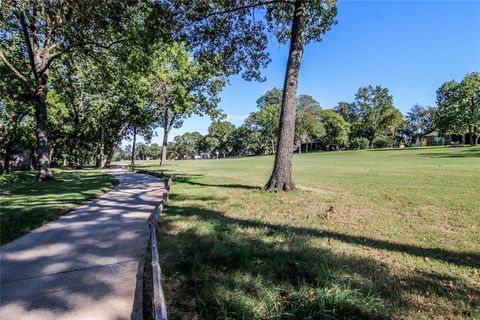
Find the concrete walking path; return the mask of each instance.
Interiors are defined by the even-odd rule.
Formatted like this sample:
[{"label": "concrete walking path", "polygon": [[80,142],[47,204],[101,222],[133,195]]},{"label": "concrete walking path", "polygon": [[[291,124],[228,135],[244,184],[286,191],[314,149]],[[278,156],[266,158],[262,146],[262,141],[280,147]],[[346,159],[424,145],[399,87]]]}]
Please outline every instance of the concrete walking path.
[{"label": "concrete walking path", "polygon": [[164,186],[160,179],[150,176],[125,172],[111,172],[119,180],[119,184],[111,191],[78,208],[57,220],[47,224],[1,247],[0,259],[0,320],[51,319],[142,319],[142,303],[141,299],[143,267],[149,233],[147,218],[155,206],[162,198]]}]

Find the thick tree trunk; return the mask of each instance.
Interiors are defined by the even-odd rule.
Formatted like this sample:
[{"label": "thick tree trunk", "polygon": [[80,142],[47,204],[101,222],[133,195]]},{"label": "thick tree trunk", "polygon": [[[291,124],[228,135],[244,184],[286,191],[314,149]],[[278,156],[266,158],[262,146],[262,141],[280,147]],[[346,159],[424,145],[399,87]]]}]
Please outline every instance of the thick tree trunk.
[{"label": "thick tree trunk", "polygon": [[47,130],[48,125],[47,112],[47,105],[46,98],[47,90],[46,86],[47,78],[45,75],[41,80],[42,84],[38,86],[35,92],[35,100],[34,102],[35,106],[36,122],[37,126],[36,130],[37,146],[37,170],[38,168],[37,180],[47,181],[48,180],[54,180],[54,178],[50,168],[50,157]]},{"label": "thick tree trunk", "polygon": [[74,156],[75,168],[77,169],[81,169],[82,167],[81,163],[80,162],[80,140],[77,134],[76,133],[75,140],[75,147]]},{"label": "thick tree trunk", "polygon": [[173,127],[175,122],[177,119],[177,113],[175,112],[174,111],[170,118],[169,116],[169,110],[166,108],[164,112],[164,117],[163,122],[164,132],[162,146],[161,157],[160,166],[164,166],[166,163],[167,159],[168,143],[168,139],[169,133]]},{"label": "thick tree trunk", "polygon": [[162,145],[161,156],[160,166],[164,166],[166,164],[167,158],[168,139],[169,131],[170,131],[168,127],[166,125],[164,128],[164,132]]},{"label": "thick tree trunk", "polygon": [[133,143],[132,147],[131,162],[131,163],[132,168],[135,164],[135,159],[136,143],[136,127],[134,127],[133,130]]},{"label": "thick tree trunk", "polygon": [[[83,98],[84,94],[83,87],[82,87],[80,92],[79,103],[74,109],[74,133],[75,145],[74,156],[75,168],[77,169],[81,169],[82,167],[80,159],[80,113],[83,108]],[[75,101],[72,101],[72,105],[75,105]]]},{"label": "thick tree trunk", "polygon": [[292,172],[293,166],[294,137],[296,108],[296,97],[300,67],[303,54],[305,14],[305,0],[297,0],[295,3],[294,15],[291,33],[290,48],[285,79],[283,92],[280,121],[274,167],[270,178],[264,189],[267,191],[287,191],[295,189]]},{"label": "thick tree trunk", "polygon": [[98,168],[104,168],[105,166],[104,143],[104,130],[105,129],[101,128],[100,133],[100,141],[99,141],[97,157],[96,166]]},{"label": "thick tree trunk", "polygon": [[80,131],[78,115],[76,112],[74,120],[74,145],[75,143],[74,158],[75,168],[77,169],[81,169],[80,156]]},{"label": "thick tree trunk", "polygon": [[127,128],[129,124],[127,123],[125,123],[120,129],[118,133],[115,141],[107,157],[106,164],[106,166],[110,166],[111,161],[113,157],[115,151],[123,136],[125,131]]},{"label": "thick tree trunk", "polygon": [[10,165],[9,165],[11,157],[11,146],[9,145],[7,145],[5,149],[5,153],[4,162],[3,172],[0,173],[1,174],[6,173],[4,174],[9,174],[10,172]]},{"label": "thick tree trunk", "polygon": [[478,138],[477,133],[477,126],[473,126],[472,134],[471,135],[471,139],[473,142],[473,146],[477,146],[477,142]]},{"label": "thick tree trunk", "polygon": [[[470,138],[472,147],[477,145],[477,126],[475,125],[473,125],[473,127],[470,133]],[[473,119],[474,119],[475,109],[475,99],[473,96],[471,99],[470,110],[472,118]],[[472,142],[473,140],[473,144]]]}]

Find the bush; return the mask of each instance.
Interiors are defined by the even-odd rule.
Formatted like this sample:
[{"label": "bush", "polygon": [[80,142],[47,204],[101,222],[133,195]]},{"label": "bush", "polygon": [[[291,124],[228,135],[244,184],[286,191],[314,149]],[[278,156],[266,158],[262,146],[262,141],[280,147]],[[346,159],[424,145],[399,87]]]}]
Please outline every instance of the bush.
[{"label": "bush", "polygon": [[373,141],[374,146],[378,148],[384,148],[388,147],[393,146],[394,142],[394,138],[389,136],[378,136],[380,137],[376,137]]},{"label": "bush", "polygon": [[350,146],[351,149],[367,149],[369,146],[369,140],[363,137],[356,137],[351,141]]}]

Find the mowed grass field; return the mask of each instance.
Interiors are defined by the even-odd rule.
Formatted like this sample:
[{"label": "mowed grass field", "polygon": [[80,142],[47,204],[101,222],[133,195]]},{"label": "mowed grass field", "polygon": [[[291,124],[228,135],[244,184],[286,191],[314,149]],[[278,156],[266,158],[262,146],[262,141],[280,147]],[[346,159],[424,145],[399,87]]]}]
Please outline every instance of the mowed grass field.
[{"label": "mowed grass field", "polygon": [[0,245],[8,242],[40,226],[57,218],[62,214],[80,204],[110,189],[115,179],[107,174],[92,170],[78,171],[65,171],[55,170],[56,181],[40,182],[35,180],[36,172],[17,172],[7,175],[0,175]]},{"label": "mowed grass field", "polygon": [[[171,203],[162,216],[159,237],[159,246],[167,303],[172,319],[367,319],[381,318],[404,319],[480,319],[480,148],[439,148],[327,152],[296,155],[294,161],[294,176],[299,190],[289,193],[266,193],[260,190],[269,177],[274,157],[259,157],[217,160],[172,161],[162,170],[174,177]],[[158,170],[157,161],[138,162],[141,169]]]}]

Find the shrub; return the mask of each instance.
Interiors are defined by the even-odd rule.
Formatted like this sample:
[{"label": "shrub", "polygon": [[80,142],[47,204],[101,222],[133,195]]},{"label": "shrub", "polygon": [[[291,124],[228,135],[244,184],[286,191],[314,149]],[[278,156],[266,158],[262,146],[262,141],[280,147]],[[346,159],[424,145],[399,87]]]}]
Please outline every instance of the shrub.
[{"label": "shrub", "polygon": [[351,149],[367,149],[369,146],[369,140],[363,137],[356,137],[351,141],[350,146]]},{"label": "shrub", "polygon": [[394,142],[394,138],[389,136],[377,136],[373,141],[374,146],[378,148],[383,148],[393,146]]}]

